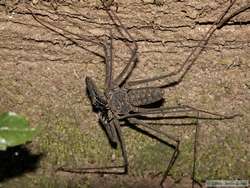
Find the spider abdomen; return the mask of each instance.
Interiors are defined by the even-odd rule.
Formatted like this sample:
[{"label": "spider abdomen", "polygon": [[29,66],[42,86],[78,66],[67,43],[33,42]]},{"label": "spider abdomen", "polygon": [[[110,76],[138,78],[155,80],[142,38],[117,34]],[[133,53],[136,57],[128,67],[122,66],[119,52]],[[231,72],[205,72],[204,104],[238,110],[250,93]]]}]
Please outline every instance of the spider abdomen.
[{"label": "spider abdomen", "polygon": [[151,87],[153,88],[142,88],[132,89],[128,91],[128,99],[130,104],[134,106],[138,106],[147,105],[154,103],[163,99],[163,93],[161,88],[155,88]]}]

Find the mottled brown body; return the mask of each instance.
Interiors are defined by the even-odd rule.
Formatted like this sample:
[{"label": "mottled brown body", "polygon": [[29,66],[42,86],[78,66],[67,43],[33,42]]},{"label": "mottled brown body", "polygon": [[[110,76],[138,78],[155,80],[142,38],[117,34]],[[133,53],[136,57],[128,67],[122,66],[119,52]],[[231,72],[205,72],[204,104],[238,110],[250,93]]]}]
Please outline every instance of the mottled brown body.
[{"label": "mottled brown body", "polygon": [[108,103],[108,104],[111,108],[111,112],[112,111],[116,114],[127,114],[133,111],[134,107],[152,104],[163,99],[163,93],[161,89],[159,88],[155,88],[151,87],[153,88],[141,88],[128,90],[124,88],[117,88],[110,90],[110,92],[106,95]]},{"label": "mottled brown body", "polygon": [[128,100],[131,105],[136,106],[140,106],[152,104],[163,99],[163,90],[160,88],[155,88],[151,87],[153,88],[143,88],[133,89],[128,91]]},{"label": "mottled brown body", "polygon": [[122,115],[131,112],[133,107],[132,106],[129,102],[128,97],[128,90],[124,88],[117,88],[110,90],[108,94],[107,92],[106,98],[107,96],[108,105],[109,105],[111,110],[113,113]]}]

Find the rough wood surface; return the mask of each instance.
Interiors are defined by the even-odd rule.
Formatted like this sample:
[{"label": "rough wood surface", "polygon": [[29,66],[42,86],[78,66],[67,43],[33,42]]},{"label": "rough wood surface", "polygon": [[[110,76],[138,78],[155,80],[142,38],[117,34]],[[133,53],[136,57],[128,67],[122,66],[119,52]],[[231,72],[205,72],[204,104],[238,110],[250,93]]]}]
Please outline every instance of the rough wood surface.
[{"label": "rough wood surface", "polygon": [[[26,115],[34,126],[40,124],[44,127],[43,134],[30,145],[31,150],[48,154],[41,161],[38,173],[31,172],[29,178],[35,181],[30,184],[39,187],[49,182],[53,185],[71,185],[97,187],[102,187],[104,182],[106,187],[111,187],[120,183],[125,186],[146,186],[145,182],[149,182],[149,187],[158,186],[157,179],[151,179],[152,175],[162,170],[168,157],[162,159],[153,152],[161,152],[164,148],[146,137],[125,128],[125,139],[127,143],[130,167],[128,176],[118,177],[110,176],[106,177],[92,176],[79,176],[56,173],[56,180],[49,176],[56,165],[66,164],[68,165],[101,164],[118,161],[120,154],[111,152],[104,134],[100,128],[85,93],[84,79],[87,75],[94,78],[97,82],[99,87],[103,87],[104,75],[103,51],[100,46],[80,39],[79,36],[91,39],[105,40],[109,36],[111,28],[114,35],[114,71],[116,75],[123,68],[129,58],[130,52],[127,46],[131,41],[118,33],[109,17],[97,1],[34,1],[27,3],[16,1],[7,1],[0,3],[0,112],[7,111],[13,111]],[[247,179],[250,175],[249,153],[250,97],[250,14],[249,10],[232,19],[226,26],[216,32],[210,40],[206,48],[184,79],[178,86],[165,89],[165,105],[187,104],[199,108],[224,114],[242,113],[243,117],[228,121],[206,122],[201,122],[198,155],[198,178],[203,181],[207,179]],[[117,14],[136,41],[139,47],[139,62],[130,79],[147,78],[175,70],[182,64],[211,25],[227,6],[228,1],[166,1],[128,1],[116,1],[118,9]],[[192,143],[194,127],[167,127],[161,129],[171,132],[181,140],[183,153],[173,170],[173,179],[181,179],[191,174],[192,154]],[[64,32],[67,38],[43,26],[33,18],[30,11],[32,11],[36,18],[53,27],[55,26],[79,35],[77,36]],[[233,7],[233,11],[250,2],[240,0]],[[10,180],[5,184],[15,187],[15,181]],[[29,181],[21,177],[20,182]],[[65,175],[67,180],[60,181]],[[95,182],[92,177],[99,178]],[[152,151],[154,145],[157,149]],[[38,179],[39,173],[43,175]]]}]

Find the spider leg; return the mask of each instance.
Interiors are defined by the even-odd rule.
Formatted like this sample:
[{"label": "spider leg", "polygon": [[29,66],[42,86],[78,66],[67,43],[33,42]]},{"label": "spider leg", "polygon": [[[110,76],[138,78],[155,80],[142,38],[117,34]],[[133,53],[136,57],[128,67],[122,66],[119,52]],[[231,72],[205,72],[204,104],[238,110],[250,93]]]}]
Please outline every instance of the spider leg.
[{"label": "spider leg", "polygon": [[[118,139],[114,138],[109,138],[112,140],[117,141],[117,144],[120,145],[122,153],[123,160],[123,164],[122,165],[118,165],[102,167],[91,167],[75,168],[65,167],[63,166],[56,169],[57,171],[61,171],[73,173],[88,173],[107,174],[126,174],[128,170],[128,161],[125,143],[121,133],[121,130],[119,121],[115,118],[109,123],[114,124],[110,127],[112,127],[110,132],[107,128],[108,135],[112,135],[111,137],[115,136]],[[117,170],[120,169],[120,171]]]},{"label": "spider leg", "polygon": [[[103,43],[97,40],[91,39],[89,38],[91,37],[85,37],[81,35],[63,29],[58,26],[56,26],[43,20],[39,18],[39,20],[35,15],[35,14],[32,10],[27,7],[26,7],[30,13],[33,18],[41,25],[45,27],[51,31],[52,31],[67,39],[78,46],[86,51],[87,51],[95,55],[104,59],[104,56],[100,54],[95,51],[93,51],[79,44],[79,40],[84,40],[82,41],[88,42],[92,44],[97,45],[104,48],[106,47],[102,44]],[[74,38],[72,37],[73,35],[74,37]]]},{"label": "spider leg", "polygon": [[[134,117],[143,117],[155,119],[159,119],[176,118],[192,118],[217,120],[230,119],[235,118],[233,117],[241,116],[240,114],[226,115],[224,115],[207,111],[198,109],[187,105],[184,105],[180,106],[169,107],[149,108],[142,108],[136,107],[135,113],[125,115],[120,117],[120,119]],[[199,115],[196,114],[199,113]]]},{"label": "spider leg", "polygon": [[107,135],[107,136],[111,143],[118,144],[118,137],[114,121],[113,120],[109,122],[107,122],[109,121],[101,117],[101,114],[99,114],[99,120],[105,131]]},{"label": "spider leg", "polygon": [[[202,188],[202,184],[198,181],[196,179],[196,173],[195,175],[196,169],[197,151],[199,128],[199,119],[207,119],[216,120],[231,119],[237,116],[239,116],[239,114],[232,115],[228,116],[201,110],[188,106],[177,106],[175,107],[163,107],[151,109],[137,108],[139,112],[140,116],[133,116],[137,113],[129,115],[125,117],[130,120],[132,116],[135,120],[134,119],[133,124],[140,121],[142,125],[153,125],[154,121],[151,120],[158,119],[156,120],[163,119],[167,119],[172,118],[174,119],[179,118],[191,118],[197,120],[195,124],[195,134],[194,143],[193,160],[192,181],[192,186],[193,188],[195,184],[198,184]],[[169,171],[173,165],[178,155],[179,154],[177,154],[176,158],[174,153],[172,157],[166,172],[161,182],[161,185],[163,185],[164,181],[168,175]],[[146,122],[142,121],[143,118],[143,121],[145,117],[146,118]],[[148,127],[149,129],[154,130],[152,127]],[[150,116],[152,115],[158,115],[156,116]],[[164,125],[164,123],[161,124]]]},{"label": "spider leg", "polygon": [[[141,125],[143,128],[136,126],[136,128],[145,132],[146,131],[148,135],[154,138],[164,144],[167,145],[173,149],[174,149],[174,151],[168,164],[167,168],[164,173],[160,183],[161,187],[163,187],[163,184],[167,177],[177,158],[179,154],[179,145],[180,141],[173,136],[169,134],[167,134],[157,129],[150,127],[149,124],[146,123],[141,120],[134,118],[130,118],[126,119],[132,124]],[[161,138],[161,137],[164,137],[173,142],[174,143],[168,143],[170,142],[165,139]],[[153,133],[150,132],[155,132]],[[160,135],[158,136],[156,135]]]},{"label": "spider leg", "polygon": [[[139,124],[143,126],[146,130],[153,131],[157,133],[161,134],[167,137],[167,138],[176,142],[176,145],[172,145],[174,146],[173,149],[175,149],[168,166],[164,174],[160,184],[162,188],[164,183],[167,177],[177,158],[179,153],[179,145],[180,141],[174,138],[171,135],[164,133],[158,129],[153,128],[149,125],[152,125],[152,122],[145,122],[140,119],[134,118],[127,118],[129,122],[133,123],[134,124]],[[198,181],[196,179],[196,168],[197,154],[198,140],[199,128],[199,124],[198,119],[199,121],[199,111],[197,111],[197,117],[196,115],[197,121],[195,124],[195,134],[194,143],[193,158],[192,177],[192,188],[194,188],[195,183],[201,187],[202,187],[202,184]]]},{"label": "spider leg", "polygon": [[106,89],[110,89],[112,86],[112,70],[113,56],[112,52],[113,44],[113,35],[111,29],[110,31],[110,36],[108,42],[104,43],[105,61],[105,72],[106,70],[105,79],[105,83]]},{"label": "spider leg", "polygon": [[124,166],[123,164],[124,169],[124,173],[127,173],[128,168],[128,164],[127,153],[125,144],[124,139],[121,132],[121,128],[119,120],[115,118],[109,123],[108,123],[101,118],[100,119],[107,133],[108,138],[114,143],[118,144],[118,142],[121,148],[122,154],[122,155],[124,162]]},{"label": "spider leg", "polygon": [[115,117],[114,121],[117,135],[118,135],[119,142],[121,147],[122,155],[124,162],[124,173],[127,173],[128,169],[128,161],[126,147],[123,136],[122,137],[121,128],[118,118],[117,120]]},{"label": "spider leg", "polygon": [[[198,122],[199,120],[197,119],[197,123],[195,127],[195,133],[194,144],[193,157],[193,161],[192,176],[192,188],[194,188],[195,183],[199,185],[201,187],[202,187],[201,183],[198,181],[197,181],[195,177],[196,177],[196,166],[197,154],[196,156],[197,152],[198,142],[199,130],[200,126],[199,128],[199,122]],[[198,115],[199,117],[199,112]]]},{"label": "spider leg", "polygon": [[242,12],[243,12],[248,9],[250,9],[250,3],[247,4],[239,9],[232,13],[228,16],[224,18],[223,19],[218,25],[217,28],[219,29],[227,22],[232,18],[237,15],[241,13]]},{"label": "spider leg", "polygon": [[132,86],[134,86],[147,83],[154,87],[165,87],[173,85],[180,83],[186,74],[192,66],[199,56],[204,49],[207,43],[213,34],[219,27],[221,28],[231,17],[228,19],[223,19],[228,11],[232,6],[235,2],[235,0],[231,1],[230,5],[228,7],[214,24],[213,24],[204,37],[198,44],[198,45],[191,53],[187,58],[180,68],[175,71],[171,73],[153,77],[148,79],[144,79],[132,81],[127,82],[126,85],[128,88],[132,88]]},{"label": "spider leg", "polygon": [[147,122],[150,122],[151,125],[160,126],[166,126],[177,127],[175,126],[181,127],[181,126],[183,127],[196,125],[197,123],[196,118],[195,120],[190,118],[183,119],[179,118],[180,119],[183,121],[176,122],[176,117],[175,119],[171,118],[168,118],[168,121],[160,122],[156,122],[157,119],[158,120],[165,119],[167,118],[160,118],[156,119],[155,120],[156,121],[151,121],[155,119],[149,118],[147,117],[141,117],[143,118],[138,117],[138,119],[142,119]]},{"label": "spider leg", "polygon": [[[128,63],[127,64],[120,74],[114,79],[114,83],[119,86],[121,86],[127,79],[133,70],[136,64],[137,56],[137,52],[138,48],[137,44],[134,39],[130,34],[127,29],[122,23],[119,18],[114,12],[113,10],[108,7],[105,8],[105,9],[110,18],[115,25],[118,32],[124,37],[127,37],[125,36],[126,34],[130,42],[131,40],[133,44],[133,47],[128,46],[131,52],[131,56]],[[104,7],[105,7],[105,3],[103,2]]]}]

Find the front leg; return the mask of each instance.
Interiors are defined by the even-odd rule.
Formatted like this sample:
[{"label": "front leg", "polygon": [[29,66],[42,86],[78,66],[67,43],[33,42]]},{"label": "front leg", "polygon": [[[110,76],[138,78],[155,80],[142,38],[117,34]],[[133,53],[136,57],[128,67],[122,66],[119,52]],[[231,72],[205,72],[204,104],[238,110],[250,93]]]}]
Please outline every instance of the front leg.
[{"label": "front leg", "polygon": [[132,124],[138,125],[136,127],[136,128],[143,131],[147,133],[146,135],[147,135],[168,146],[174,150],[174,151],[168,164],[166,169],[163,174],[160,184],[161,187],[164,188],[164,183],[166,180],[168,176],[170,171],[179,155],[179,147],[180,141],[173,136],[169,134],[163,132],[157,129],[150,127],[150,125],[146,123],[141,120],[134,118],[128,118],[127,120]]},{"label": "front leg", "polygon": [[165,87],[173,85],[180,83],[186,74],[193,65],[201,53],[204,49],[207,43],[213,34],[217,29],[219,29],[227,22],[232,18],[232,16],[227,19],[223,19],[229,10],[235,2],[235,0],[230,2],[229,6],[227,8],[218,19],[211,27],[207,32],[203,39],[199,42],[197,46],[191,53],[187,58],[181,67],[175,71],[171,73],[153,77],[148,79],[144,79],[132,81],[130,81],[126,83],[126,87],[131,89],[139,85],[147,84],[148,87]]}]

